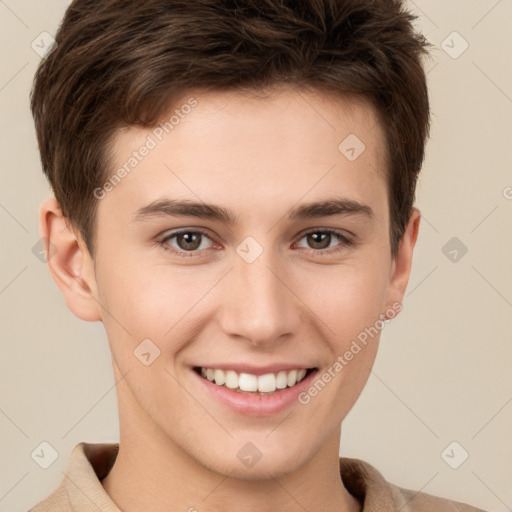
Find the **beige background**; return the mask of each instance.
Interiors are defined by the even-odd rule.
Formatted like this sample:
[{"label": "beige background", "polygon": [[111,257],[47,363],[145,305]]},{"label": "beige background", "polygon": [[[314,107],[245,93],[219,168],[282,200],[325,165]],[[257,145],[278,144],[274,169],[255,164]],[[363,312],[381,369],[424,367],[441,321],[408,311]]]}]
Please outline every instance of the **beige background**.
[{"label": "beige background", "polygon": [[[424,216],[403,313],[386,327],[374,371],[360,399],[344,423],[341,454],[368,460],[394,484],[470,503],[490,511],[512,511],[512,346],[510,333],[512,313],[512,176],[510,159],[512,108],[512,2],[508,0],[420,0],[408,4],[420,17],[417,25],[437,48],[427,65],[433,113],[433,130],[416,200]],[[72,448],[80,441],[103,442],[118,440],[116,401],[107,342],[101,324],[84,323],[69,312],[45,265],[31,252],[38,239],[37,208],[50,192],[40,167],[28,98],[31,81],[40,58],[30,45],[43,30],[54,35],[67,3],[63,0],[0,0],[0,42],[2,65],[0,70],[1,152],[0,222],[2,238],[0,289],[1,332],[0,385],[0,511],[25,511],[55,488],[61,480]],[[40,468],[30,456],[43,440],[49,442],[61,455],[47,470]],[[440,454],[454,440],[469,453],[469,457],[457,470],[450,468]],[[455,236],[468,248],[468,253],[454,263],[441,250]],[[463,47],[456,30],[470,46],[461,56],[453,58]],[[457,461],[462,447],[448,453]]]}]

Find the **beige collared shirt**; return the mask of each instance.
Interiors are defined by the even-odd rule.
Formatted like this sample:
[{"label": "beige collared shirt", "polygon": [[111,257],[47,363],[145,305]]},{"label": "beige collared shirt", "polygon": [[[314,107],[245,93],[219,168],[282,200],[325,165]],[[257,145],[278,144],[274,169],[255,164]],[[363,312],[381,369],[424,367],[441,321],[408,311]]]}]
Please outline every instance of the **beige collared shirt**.
[{"label": "beige collared shirt", "polygon": [[[117,456],[119,443],[89,443],[81,442],[73,449],[64,477],[56,490],[28,512],[89,512],[101,510],[103,512],[121,512],[103,488],[101,481],[111,469]],[[340,457],[340,475],[348,491],[365,504],[362,512],[486,512],[480,509],[461,503],[398,487],[388,482],[384,478],[373,466],[359,459]]]}]

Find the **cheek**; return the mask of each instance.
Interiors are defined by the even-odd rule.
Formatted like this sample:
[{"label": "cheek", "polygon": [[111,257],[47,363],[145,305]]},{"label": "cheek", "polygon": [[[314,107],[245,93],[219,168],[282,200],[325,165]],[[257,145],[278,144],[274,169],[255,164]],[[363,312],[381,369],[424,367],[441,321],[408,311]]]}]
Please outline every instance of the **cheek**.
[{"label": "cheek", "polygon": [[120,343],[124,349],[128,343],[132,350],[144,339],[148,338],[162,349],[169,345],[169,340],[173,340],[173,351],[179,350],[179,346],[175,346],[186,325],[189,331],[188,338],[194,337],[190,320],[201,310],[200,303],[219,280],[219,276],[201,270],[197,267],[179,267],[171,268],[165,265],[150,265],[124,266],[120,264],[112,267],[104,274],[105,278],[102,282],[103,301],[107,309],[105,327],[112,334],[111,339],[118,340],[119,336],[124,340]]},{"label": "cheek", "polygon": [[372,326],[384,311],[383,307],[386,301],[388,284],[387,275],[387,268],[383,261],[374,261],[366,264],[361,257],[360,261],[341,264],[336,266],[317,266],[307,271],[301,271],[293,281],[297,284],[294,291],[323,322],[326,328],[325,332],[334,347],[340,351],[345,349],[346,344],[366,328]]}]

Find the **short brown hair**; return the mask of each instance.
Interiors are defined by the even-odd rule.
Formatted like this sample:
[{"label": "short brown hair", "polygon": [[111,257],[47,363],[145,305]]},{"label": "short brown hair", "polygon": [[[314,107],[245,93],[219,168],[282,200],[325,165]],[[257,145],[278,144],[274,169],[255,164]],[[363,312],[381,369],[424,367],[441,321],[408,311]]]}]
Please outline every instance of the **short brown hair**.
[{"label": "short brown hair", "polygon": [[68,8],[56,36],[57,48],[42,60],[34,78],[31,103],[43,168],[64,215],[81,234],[90,253],[94,255],[94,231],[97,202],[92,190],[102,186],[109,173],[109,143],[119,127],[134,125],[153,128],[166,112],[174,96],[191,88],[261,90],[281,83],[344,94],[355,94],[369,102],[375,109],[386,137],[387,153],[386,165],[390,213],[390,245],[394,257],[413,207],[417,177],[423,163],[425,146],[430,127],[430,112],[426,78],[421,59],[431,45],[412,26],[416,17],[406,10],[402,0],[148,0],[74,0]]}]

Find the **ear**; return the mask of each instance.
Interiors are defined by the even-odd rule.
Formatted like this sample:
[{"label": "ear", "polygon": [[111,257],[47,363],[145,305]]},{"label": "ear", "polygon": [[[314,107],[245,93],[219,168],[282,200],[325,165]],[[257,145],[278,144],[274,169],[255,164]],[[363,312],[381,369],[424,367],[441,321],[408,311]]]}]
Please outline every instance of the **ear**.
[{"label": "ear", "polygon": [[390,279],[387,303],[387,309],[392,308],[393,304],[399,303],[401,305],[409,279],[412,265],[413,251],[417,240],[421,215],[417,208],[413,208],[413,210],[401,240],[395,257],[392,263],[390,275]]},{"label": "ear", "polygon": [[64,296],[67,306],[76,317],[87,321],[101,321],[100,307],[97,301],[97,292],[93,261],[81,237],[75,233],[68,220],[63,216],[60,206],[53,196],[41,205],[39,213],[39,224],[40,234],[45,245],[46,259],[51,275]]}]

